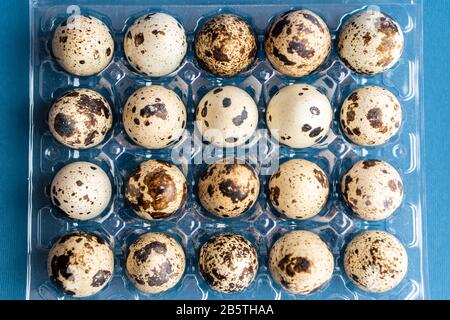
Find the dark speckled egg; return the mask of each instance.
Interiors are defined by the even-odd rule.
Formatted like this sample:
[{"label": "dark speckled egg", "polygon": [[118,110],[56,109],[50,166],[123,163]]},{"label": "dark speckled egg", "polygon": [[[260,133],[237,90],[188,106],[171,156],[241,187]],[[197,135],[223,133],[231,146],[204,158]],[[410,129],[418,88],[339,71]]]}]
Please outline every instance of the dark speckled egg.
[{"label": "dark speckled egg", "polygon": [[366,74],[376,74],[381,73],[389,69],[395,65],[401,57],[404,45],[404,38],[401,28],[397,22],[387,15],[381,12],[372,10],[359,12],[350,18],[348,22],[344,25],[340,33],[338,45],[339,54],[343,62],[351,69],[356,72]]},{"label": "dark speckled egg", "polygon": [[256,40],[254,33],[249,25],[241,17],[231,14],[220,14],[209,19],[201,28],[197,33],[195,39],[195,53],[201,65],[205,67],[208,71],[220,76],[233,76],[243,71],[254,61],[257,49]]},{"label": "dark speckled egg", "polygon": [[144,219],[153,220],[168,218],[178,211],[185,203],[187,195],[187,186],[185,177],[178,167],[168,162],[157,160],[149,160],[141,163],[137,169],[133,171],[127,181],[125,193],[126,198],[137,215]]},{"label": "dark speckled egg", "polygon": [[213,236],[201,247],[199,258],[199,269],[201,274],[207,283],[215,290],[220,292],[229,293],[239,292],[245,290],[251,283],[254,279],[258,270],[258,258],[256,249],[249,241],[240,235],[228,233],[224,233]]},{"label": "dark speckled egg", "polygon": [[112,114],[110,106],[103,96],[95,91],[88,89],[75,89],[66,93],[59,98],[57,100],[50,109],[48,121],[50,130],[56,140],[68,147],[76,149],[84,149],[96,146],[103,141],[106,134],[112,125]]},{"label": "dark speckled egg", "polygon": [[259,180],[253,168],[247,164],[241,164],[235,159],[225,159],[209,166],[199,181],[199,198],[202,205],[208,212],[220,217],[236,217],[241,215],[251,208],[256,201],[259,193]]},{"label": "dark speckled egg", "polygon": [[54,244],[49,253],[47,267],[49,276],[54,282],[58,288],[70,295],[77,297],[85,297],[93,295],[97,293],[105,287],[110,280],[114,270],[114,257],[113,252],[109,244],[99,236],[93,233],[83,232],[75,232],[63,236]]},{"label": "dark speckled egg", "polygon": [[366,291],[371,292],[385,292],[397,287],[404,277],[407,272],[408,266],[408,257],[405,248],[397,238],[387,232],[370,230],[362,233],[356,236],[348,245],[345,252],[344,261],[345,272],[354,284]]},{"label": "dark speckled egg", "polygon": [[316,14],[307,10],[296,10],[287,12],[276,18],[267,32],[264,46],[266,55],[272,66],[282,74],[293,77],[300,77],[309,75],[317,69],[326,59],[331,49],[331,37],[326,23]]},{"label": "dark speckled egg", "polygon": [[131,282],[140,290],[146,293],[159,293],[168,290],[176,285],[182,277],[185,269],[185,255],[182,247],[175,239],[163,233],[154,232],[156,233],[148,233],[141,236],[130,245],[126,259],[126,273]]}]

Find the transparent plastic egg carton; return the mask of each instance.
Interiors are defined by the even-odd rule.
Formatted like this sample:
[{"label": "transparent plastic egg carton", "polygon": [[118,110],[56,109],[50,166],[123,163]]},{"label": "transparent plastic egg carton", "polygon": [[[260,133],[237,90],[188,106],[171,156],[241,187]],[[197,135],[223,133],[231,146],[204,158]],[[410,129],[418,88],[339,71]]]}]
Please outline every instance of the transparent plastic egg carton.
[{"label": "transparent plastic egg carton", "polygon": [[[422,299],[427,297],[427,270],[425,237],[424,192],[421,157],[422,125],[422,4],[415,0],[379,0],[376,6],[399,21],[405,37],[405,50],[399,63],[392,69],[380,75],[368,76],[352,73],[339,59],[336,52],[336,37],[340,27],[353,12],[366,9],[367,2],[354,0],[310,1],[153,1],[98,0],[82,1],[32,0],[30,4],[31,48],[30,73],[30,123],[27,299],[73,299],[56,288],[47,276],[46,261],[50,247],[58,237],[73,230],[89,230],[102,235],[111,242],[115,253],[115,271],[107,287],[91,299],[399,299]],[[212,216],[202,209],[197,198],[197,181],[206,164],[192,163],[203,153],[208,154],[203,162],[227,156],[218,150],[210,152],[211,146],[201,145],[194,127],[196,105],[204,94],[216,86],[235,85],[247,91],[256,101],[259,111],[258,129],[266,129],[265,108],[277,90],[291,83],[307,83],[316,86],[330,99],[334,112],[332,127],[327,137],[312,148],[297,150],[277,145],[264,130],[258,131],[244,147],[238,148],[258,171],[261,185],[259,198],[254,207],[240,218],[220,219]],[[329,26],[333,43],[332,52],[324,64],[313,75],[296,79],[283,76],[274,70],[266,59],[262,46],[265,32],[274,16],[294,8],[307,8],[319,14]],[[160,84],[174,90],[182,99],[188,111],[188,122],[185,137],[173,147],[160,150],[147,150],[132,144],[123,131],[121,112],[126,99],[136,88],[152,84]],[[172,75],[159,78],[146,78],[131,70],[124,56],[122,44],[124,32],[133,19],[149,11],[163,11],[175,16],[184,26],[188,35],[188,53],[183,63]],[[310,230],[320,235],[328,244],[335,258],[334,275],[328,284],[316,292],[306,296],[289,294],[273,281],[268,270],[268,253],[275,240],[288,230]],[[138,218],[124,199],[124,184],[129,173],[144,159],[161,159],[172,161],[192,134],[198,140],[179,158],[185,162],[179,165],[188,180],[188,199],[181,211],[167,221],[145,221]],[[405,278],[397,288],[381,295],[366,293],[352,284],[343,271],[343,253],[346,245],[357,233],[367,229],[386,230],[399,238],[406,247],[409,259],[409,269]],[[258,46],[257,59],[247,71],[230,78],[219,78],[199,68],[193,53],[193,40],[196,29],[209,17],[220,12],[235,13],[245,18],[257,32]],[[51,56],[51,34],[62,20],[78,10],[98,17],[108,25],[114,36],[116,49],[111,64],[98,75],[80,78],[67,74]],[[113,127],[102,144],[88,150],[74,150],[57,143],[49,131],[47,117],[53,101],[64,92],[75,87],[93,88],[103,94],[112,105],[114,120]],[[339,110],[344,99],[352,90],[365,85],[382,85],[395,93],[402,105],[404,119],[399,134],[384,146],[371,148],[359,147],[349,142],[339,128]],[[405,194],[402,206],[387,221],[367,222],[357,219],[345,205],[340,194],[340,178],[358,160],[371,158],[386,160],[399,170],[404,182]],[[268,202],[269,163],[281,163],[291,158],[305,158],[316,163],[326,171],[330,180],[330,195],[327,204],[320,214],[312,219],[301,221],[283,219]],[[127,247],[136,236],[149,231],[162,231],[172,235],[183,245],[187,259],[186,272],[177,286],[164,293],[149,296],[132,287],[124,272],[124,259]],[[199,274],[197,260],[200,246],[212,235],[224,231],[236,232],[248,238],[257,248],[260,267],[255,280],[244,293],[222,294],[211,290]],[[90,161],[100,165],[110,176],[113,186],[113,196],[107,211],[94,220],[78,222],[65,218],[52,206],[49,191],[51,181],[56,172],[66,164],[78,160]],[[264,146],[256,155],[254,146]]]}]

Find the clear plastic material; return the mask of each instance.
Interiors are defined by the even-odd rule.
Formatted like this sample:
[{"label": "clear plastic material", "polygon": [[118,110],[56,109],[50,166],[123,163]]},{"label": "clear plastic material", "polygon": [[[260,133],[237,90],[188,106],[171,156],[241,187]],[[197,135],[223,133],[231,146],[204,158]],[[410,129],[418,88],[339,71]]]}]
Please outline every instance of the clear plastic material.
[{"label": "clear plastic material", "polygon": [[[427,297],[427,258],[425,238],[424,180],[422,174],[421,153],[423,108],[422,89],[422,8],[421,0],[378,0],[377,7],[398,20],[405,36],[405,50],[399,63],[392,69],[380,75],[368,76],[352,73],[336,55],[336,37],[343,22],[356,10],[365,10],[367,2],[354,0],[309,1],[257,1],[198,1],[190,5],[183,1],[95,0],[78,2],[79,7],[71,6],[74,1],[32,0],[30,4],[31,48],[30,71],[30,123],[27,299],[73,299],[56,288],[48,277],[46,267],[47,254],[53,242],[64,233],[77,229],[94,231],[104,236],[113,245],[116,259],[114,275],[105,289],[89,299],[366,299],[423,299]],[[261,183],[261,189],[257,204],[242,217],[233,219],[217,219],[201,208],[196,193],[196,182],[205,165],[189,163],[180,165],[188,181],[188,200],[182,210],[168,220],[151,222],[138,219],[124,199],[124,182],[131,170],[144,159],[163,159],[171,161],[172,154],[182,145],[182,141],[173,147],[157,151],[144,149],[132,144],[124,133],[120,115],[127,97],[137,88],[151,84],[162,84],[178,93],[187,107],[188,115],[187,132],[193,133],[196,105],[204,94],[215,86],[231,84],[246,90],[257,102],[259,113],[258,129],[266,129],[265,112],[269,100],[278,89],[292,83],[307,83],[317,86],[331,101],[334,113],[332,128],[326,139],[312,148],[296,150],[274,144],[264,131],[254,136],[243,150],[248,150],[261,139],[265,139],[264,160],[279,156],[280,163],[290,158],[306,158],[318,164],[329,174],[331,188],[328,203],[319,215],[310,220],[298,221],[283,219],[269,204],[267,187],[269,176],[261,173],[261,163],[254,158]],[[292,8],[307,8],[319,14],[329,26],[333,42],[333,49],[325,64],[312,75],[297,79],[283,76],[274,70],[266,59],[262,45],[266,28],[275,16]],[[125,59],[122,46],[124,30],[137,17],[148,11],[164,11],[178,18],[187,31],[189,44],[188,53],[182,65],[170,76],[159,78],[145,78],[132,71]],[[275,239],[288,230],[295,229],[310,230],[320,235],[329,245],[335,258],[334,275],[328,284],[315,293],[306,296],[289,294],[272,280],[268,267],[268,253]],[[218,78],[202,70],[196,62],[193,51],[193,39],[196,30],[205,18],[220,12],[232,12],[244,17],[256,31],[258,42],[257,60],[248,71],[231,78]],[[366,228],[386,230],[399,238],[406,247],[409,259],[409,269],[405,278],[397,288],[382,294],[369,294],[353,285],[343,271],[343,254],[347,241]],[[51,55],[51,35],[61,20],[77,9],[98,17],[108,25],[114,36],[116,47],[113,60],[103,72],[91,77],[78,78],[63,71]],[[99,90],[112,104],[114,120],[113,128],[101,145],[87,150],[72,150],[56,142],[48,129],[47,116],[53,101],[66,90],[75,87],[85,87]],[[340,178],[357,160],[369,158],[386,160],[398,169],[405,184],[405,199],[397,212],[385,221],[367,222],[357,219],[344,204],[340,191]],[[346,140],[339,126],[339,112],[342,102],[350,92],[363,85],[382,85],[395,93],[402,105],[404,120],[399,134],[384,146],[369,148],[359,147]],[[187,259],[186,272],[177,286],[162,294],[146,295],[134,288],[124,273],[124,258],[127,247],[137,234],[158,230],[174,235],[184,247]],[[258,250],[260,267],[255,280],[245,292],[234,294],[221,294],[211,290],[199,274],[197,259],[200,245],[208,238],[219,231],[231,231],[242,234],[255,244]],[[113,186],[113,197],[107,211],[92,221],[75,221],[62,217],[52,205],[49,193],[52,177],[63,165],[77,160],[91,161],[103,167],[110,176]],[[197,146],[192,148],[188,158],[196,157],[202,150]]]}]

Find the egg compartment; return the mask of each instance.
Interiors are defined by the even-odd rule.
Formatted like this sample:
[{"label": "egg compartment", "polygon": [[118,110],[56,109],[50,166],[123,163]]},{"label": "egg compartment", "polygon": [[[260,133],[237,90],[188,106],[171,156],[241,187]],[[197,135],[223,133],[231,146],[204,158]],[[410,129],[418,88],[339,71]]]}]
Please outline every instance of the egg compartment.
[{"label": "egg compartment", "polygon": [[[427,276],[424,208],[420,145],[422,137],[421,55],[422,49],[422,9],[420,0],[378,0],[379,7],[399,22],[405,35],[405,51],[399,63],[392,69],[378,76],[355,75],[340,61],[336,52],[336,37],[340,27],[353,12],[365,9],[366,2],[358,0],[333,0],[319,3],[307,0],[300,5],[295,1],[283,0],[273,4],[243,0],[238,3],[230,1],[194,1],[192,5],[176,0],[167,5],[162,1],[120,0],[112,4],[106,0],[78,1],[78,6],[67,0],[31,0],[30,5],[31,60],[30,69],[30,158],[27,299],[73,299],[56,289],[48,278],[46,268],[47,255],[52,243],[66,232],[77,229],[98,232],[113,244],[116,258],[114,275],[105,289],[90,299],[422,299],[427,297]],[[244,147],[235,149],[238,157],[244,157],[257,170],[260,181],[260,192],[257,202],[250,211],[239,218],[221,219],[209,214],[201,207],[195,191],[198,179],[207,162],[229,156],[226,150],[215,149],[210,145],[203,144],[194,126],[197,103],[214,86],[235,85],[243,89],[255,99],[259,114],[258,129],[266,129],[265,110],[270,99],[280,88],[293,83],[306,83],[314,85],[330,99],[334,117],[329,135],[313,147],[301,151],[275,144],[267,131],[258,131]],[[307,8],[321,16],[330,28],[333,44],[331,52],[325,63],[312,75],[297,79],[285,77],[274,70],[266,59],[263,49],[264,34],[275,16],[294,8]],[[181,66],[169,76],[157,78],[143,77],[131,70],[123,54],[123,34],[133,19],[147,12],[156,10],[171,14],[181,22],[187,31],[188,52]],[[273,281],[268,270],[268,253],[274,241],[287,231],[303,229],[315,232],[327,242],[335,258],[335,271],[329,283],[313,294],[306,296],[288,294]],[[147,150],[132,143],[123,130],[121,115],[126,100],[138,87],[157,83],[175,91],[186,105],[187,123],[185,134],[177,144],[162,150]],[[393,233],[405,245],[409,259],[409,273],[397,288],[383,294],[369,294],[354,286],[343,272],[342,257],[346,245],[356,234],[367,229],[381,229]],[[240,14],[255,29],[258,45],[257,59],[247,70],[233,78],[219,78],[200,68],[194,56],[193,47],[194,33],[207,17],[223,12]],[[90,77],[76,77],[68,74],[52,59],[50,42],[54,30],[60,21],[81,8],[81,13],[91,14],[101,19],[112,30],[116,48],[112,62],[100,74]],[[60,94],[77,86],[100,91],[111,104],[114,116],[112,129],[100,145],[86,150],[72,150],[56,142],[48,129],[47,118],[51,104]],[[345,204],[340,193],[340,179],[357,160],[371,158],[386,160],[400,172],[406,192],[402,206],[387,221],[367,222],[357,219]],[[382,85],[392,91],[402,104],[403,123],[398,134],[385,145],[373,148],[358,147],[347,140],[339,125],[339,112],[342,102],[354,89],[366,85]],[[188,185],[188,198],[182,209],[168,220],[148,221],[138,218],[124,199],[124,184],[130,172],[142,161],[147,159],[180,160],[177,164],[186,176]],[[128,280],[123,269],[127,246],[137,235],[148,231],[163,231],[175,236],[185,250],[187,262],[185,274],[178,285],[164,293],[156,295],[141,294]],[[267,183],[277,164],[293,158],[303,158],[315,162],[325,170],[330,182],[330,194],[325,208],[315,218],[300,221],[285,219],[273,209],[268,198]],[[260,267],[255,280],[246,291],[236,294],[220,294],[210,289],[198,272],[198,249],[208,238],[221,231],[240,233],[254,243],[258,250]],[[49,186],[58,169],[67,163],[83,160],[99,164],[110,176],[113,189],[111,204],[97,219],[81,222],[64,218],[51,204]],[[254,153],[259,142],[263,142],[259,154]],[[204,152],[203,162],[195,163]],[[189,136],[195,137],[194,142],[189,141]],[[189,152],[181,153],[187,147]]]}]

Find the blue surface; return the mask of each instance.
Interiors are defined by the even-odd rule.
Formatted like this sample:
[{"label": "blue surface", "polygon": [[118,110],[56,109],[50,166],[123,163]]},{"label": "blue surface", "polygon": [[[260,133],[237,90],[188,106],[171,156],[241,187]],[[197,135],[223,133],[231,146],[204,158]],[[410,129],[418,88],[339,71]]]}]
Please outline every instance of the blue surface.
[{"label": "blue surface", "polygon": [[[0,171],[0,299],[21,299],[25,297],[26,266],[27,200],[28,119],[28,0],[2,0],[0,4],[0,37],[1,41],[0,62],[0,99],[1,103],[0,154],[2,166]],[[450,203],[448,194],[450,179],[450,145],[448,141],[450,110],[448,103],[450,99],[450,90],[447,86],[450,82],[449,64],[450,34],[450,0],[423,0],[425,21],[425,134],[425,165],[427,190],[428,249],[429,257],[430,291],[432,299],[450,299]]]}]

